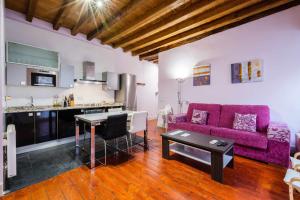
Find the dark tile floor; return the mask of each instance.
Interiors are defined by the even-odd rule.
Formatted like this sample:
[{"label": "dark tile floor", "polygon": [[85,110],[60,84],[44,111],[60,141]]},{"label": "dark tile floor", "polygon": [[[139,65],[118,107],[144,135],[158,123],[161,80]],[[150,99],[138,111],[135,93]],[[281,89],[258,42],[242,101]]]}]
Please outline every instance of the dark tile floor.
[{"label": "dark tile floor", "polygon": [[[17,155],[17,176],[8,179],[6,187],[10,192],[15,191],[22,188],[35,183],[48,179],[61,173],[75,168],[87,163],[89,160],[89,154],[87,153],[90,149],[88,140],[85,144],[86,151],[81,151],[79,155],[75,155],[75,143],[70,143],[48,148],[34,151]],[[96,138],[96,157],[101,159],[104,155],[104,146],[102,141],[98,138]],[[126,149],[125,141],[119,140],[119,148]],[[142,137],[137,136],[134,143],[142,143],[143,141]],[[108,155],[112,155],[114,152],[114,150],[108,147]],[[81,147],[83,143],[81,140]]]}]

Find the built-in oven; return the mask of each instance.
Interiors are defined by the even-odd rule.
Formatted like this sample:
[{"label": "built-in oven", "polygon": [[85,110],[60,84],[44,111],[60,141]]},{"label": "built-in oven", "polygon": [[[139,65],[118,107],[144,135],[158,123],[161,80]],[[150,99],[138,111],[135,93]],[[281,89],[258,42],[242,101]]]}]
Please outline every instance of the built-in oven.
[{"label": "built-in oven", "polygon": [[58,75],[56,71],[51,71],[40,69],[28,68],[27,71],[27,84],[33,86],[43,86],[52,87],[56,87],[58,83]]}]

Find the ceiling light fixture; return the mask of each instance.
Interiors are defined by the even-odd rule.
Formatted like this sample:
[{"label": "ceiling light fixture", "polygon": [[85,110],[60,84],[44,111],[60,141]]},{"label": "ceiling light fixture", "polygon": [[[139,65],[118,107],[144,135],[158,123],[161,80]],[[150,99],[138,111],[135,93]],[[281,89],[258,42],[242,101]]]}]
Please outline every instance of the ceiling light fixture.
[{"label": "ceiling light fixture", "polygon": [[103,6],[104,4],[102,0],[97,0],[95,3],[98,8],[104,7]]}]

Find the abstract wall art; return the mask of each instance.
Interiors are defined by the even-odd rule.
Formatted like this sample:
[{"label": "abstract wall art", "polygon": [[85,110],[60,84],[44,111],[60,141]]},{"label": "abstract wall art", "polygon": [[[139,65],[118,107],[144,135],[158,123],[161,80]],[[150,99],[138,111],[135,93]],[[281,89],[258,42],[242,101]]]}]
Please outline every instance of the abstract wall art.
[{"label": "abstract wall art", "polygon": [[204,65],[200,64],[202,65],[195,65],[193,68],[193,86],[199,86],[206,85],[210,85],[210,81],[211,67],[210,65]]},{"label": "abstract wall art", "polygon": [[254,59],[256,60],[252,60],[244,62],[231,64],[231,79],[232,83],[244,83],[255,82],[259,82],[263,81],[263,67],[262,60],[258,59]]}]

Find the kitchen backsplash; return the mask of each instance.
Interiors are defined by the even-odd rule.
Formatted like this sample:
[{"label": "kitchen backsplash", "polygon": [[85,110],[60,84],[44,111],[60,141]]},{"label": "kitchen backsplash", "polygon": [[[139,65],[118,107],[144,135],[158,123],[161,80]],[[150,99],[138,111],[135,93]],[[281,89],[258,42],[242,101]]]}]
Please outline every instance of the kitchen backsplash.
[{"label": "kitchen backsplash", "polygon": [[114,91],[107,91],[102,89],[102,85],[82,84],[75,84],[74,88],[70,89],[66,89],[43,87],[16,87],[6,86],[6,96],[11,96],[11,99],[7,100],[4,106],[8,107],[19,106],[29,106],[31,102],[30,98],[32,95],[34,105],[38,106],[51,105],[53,104],[55,95],[59,97],[59,101],[63,100],[64,96],[67,96],[72,93],[75,99],[75,104],[80,104],[99,103],[104,101],[107,102],[114,102]]}]

